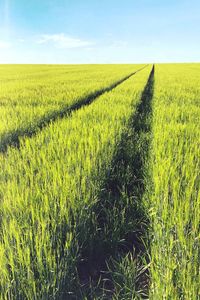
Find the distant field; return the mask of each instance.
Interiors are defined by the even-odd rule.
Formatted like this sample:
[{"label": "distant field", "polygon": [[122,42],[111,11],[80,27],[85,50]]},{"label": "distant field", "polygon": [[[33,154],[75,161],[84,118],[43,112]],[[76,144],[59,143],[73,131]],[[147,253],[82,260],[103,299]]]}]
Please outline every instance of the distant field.
[{"label": "distant field", "polygon": [[150,299],[195,300],[200,298],[199,252],[200,248],[200,188],[200,64],[158,64],[154,65],[0,65],[0,223],[0,299],[36,299]]},{"label": "distant field", "polygon": [[67,110],[73,105],[101,91],[127,76],[132,72],[143,67],[144,65],[130,66],[132,65],[112,66],[101,65],[97,66],[39,66],[35,65],[22,66],[18,65],[14,66],[6,66],[0,65],[0,134],[1,140],[0,149],[4,149],[8,143],[12,144],[16,140],[16,136],[35,131],[39,128],[46,122],[52,119],[56,116]]}]

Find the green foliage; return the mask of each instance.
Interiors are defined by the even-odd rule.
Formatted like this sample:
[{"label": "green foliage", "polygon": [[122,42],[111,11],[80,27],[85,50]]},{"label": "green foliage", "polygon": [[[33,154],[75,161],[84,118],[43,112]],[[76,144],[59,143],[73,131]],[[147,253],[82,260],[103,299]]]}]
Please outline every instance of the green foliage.
[{"label": "green foliage", "polygon": [[132,65],[106,66],[0,66],[1,81],[0,102],[0,148],[4,137],[27,131],[38,126],[38,120],[44,121],[52,114],[77,103],[100,90],[104,93],[91,104],[81,108],[62,118],[57,117],[31,137],[25,136],[20,139],[20,148],[8,147],[7,153],[0,153],[0,271],[0,300],[93,299],[131,300],[136,299],[197,300],[199,296],[199,253],[200,195],[199,191],[200,149],[200,109],[199,64],[194,64],[155,65],[155,78],[151,77],[145,89],[152,66],[147,67],[108,92],[106,88],[143,66]]},{"label": "green foliage", "polygon": [[199,212],[200,204],[199,182],[200,158],[200,104],[199,97],[200,93],[199,80],[200,80],[199,65],[192,64],[188,65],[157,65],[155,70],[155,86],[153,104],[153,119],[152,132],[153,136],[151,153],[150,168],[150,175],[152,186],[148,195],[150,210],[152,229],[151,252],[151,299],[170,299],[175,300],[181,299],[196,300],[199,296],[199,284],[200,280],[199,273],[199,232],[200,216]]},{"label": "green foliage", "polygon": [[97,91],[102,90],[142,67],[142,65],[113,65],[109,66],[101,65],[97,66],[93,65],[72,66],[68,65],[42,66],[33,65],[23,66],[9,66],[0,66],[0,75],[1,79],[0,86],[0,151],[5,149],[5,144],[11,144],[12,140],[17,141],[17,137],[24,134],[29,135],[41,128],[43,124],[49,120],[59,116],[59,113],[65,112],[68,108],[91,95],[95,95]]},{"label": "green foliage", "polygon": [[115,148],[128,122],[133,108],[139,100],[150,71],[150,66],[126,81],[110,92],[104,94],[94,103],[75,112],[68,118],[56,121],[45,128],[34,137],[21,139],[20,150],[12,148],[8,149],[7,153],[0,156],[1,172],[1,205],[0,209],[1,219],[0,242],[0,267],[2,274],[0,281],[1,299],[70,299],[77,290],[77,273],[76,268],[79,257],[80,249],[88,234],[80,229],[85,228],[84,224],[89,216],[87,212],[94,203],[110,166]]}]

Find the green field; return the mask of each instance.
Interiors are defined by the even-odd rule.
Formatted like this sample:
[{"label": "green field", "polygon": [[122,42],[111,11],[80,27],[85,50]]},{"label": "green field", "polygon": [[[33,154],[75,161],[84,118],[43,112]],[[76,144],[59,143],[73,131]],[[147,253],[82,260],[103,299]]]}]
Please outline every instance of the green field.
[{"label": "green field", "polygon": [[0,65],[0,270],[0,300],[97,299],[112,299],[195,300],[200,299],[200,233],[199,229],[200,219],[200,72],[200,64],[177,64],[131,65]]}]

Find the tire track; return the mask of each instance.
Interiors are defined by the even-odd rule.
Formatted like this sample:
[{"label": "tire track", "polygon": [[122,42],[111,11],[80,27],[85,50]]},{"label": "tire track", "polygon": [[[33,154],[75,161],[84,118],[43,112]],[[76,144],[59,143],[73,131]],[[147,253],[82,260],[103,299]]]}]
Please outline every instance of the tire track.
[{"label": "tire track", "polygon": [[8,132],[1,137],[0,146],[0,153],[6,153],[9,147],[13,147],[18,148],[20,147],[20,138],[25,137],[31,137],[37,134],[41,130],[46,127],[51,123],[56,121],[57,119],[61,119],[65,117],[69,116],[75,111],[85,106],[90,104],[99,97],[105,93],[110,91],[117,87],[117,86],[121,84],[132,76],[139,72],[149,65],[145,65],[145,66],[126,76],[114,83],[109,86],[92,93],[85,97],[81,98],[77,102],[70,106],[62,107],[62,109],[54,111],[46,115],[40,119],[32,126],[25,128],[21,128]]},{"label": "tire track", "polygon": [[[148,155],[151,137],[152,102],[154,87],[154,65],[147,83],[142,94],[140,103],[139,103],[126,131],[122,136],[121,142],[117,147],[115,155],[113,159],[111,170],[106,179],[98,201],[91,210],[91,217],[86,226],[91,228],[88,235],[88,245],[84,245],[82,252],[82,258],[78,267],[78,271],[81,288],[81,293],[89,299],[93,299],[97,296],[101,299],[111,299],[117,290],[119,299],[132,299],[133,295],[146,299],[148,294],[149,280],[148,268],[145,268],[143,260],[144,258],[148,264],[147,246],[149,249],[148,242],[148,231],[149,225],[148,214],[144,206],[143,198],[146,192],[147,168]],[[131,267],[133,262],[136,263],[136,271],[133,266],[132,274],[123,274],[127,266],[129,259]],[[126,287],[127,282],[131,282],[130,286]],[[126,282],[126,277],[130,276]],[[122,267],[124,262],[124,270]]]}]

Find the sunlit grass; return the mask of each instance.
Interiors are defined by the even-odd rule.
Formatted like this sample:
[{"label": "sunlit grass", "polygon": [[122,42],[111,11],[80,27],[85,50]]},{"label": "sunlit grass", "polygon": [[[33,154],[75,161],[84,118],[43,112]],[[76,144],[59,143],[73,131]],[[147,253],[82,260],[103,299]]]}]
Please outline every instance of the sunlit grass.
[{"label": "sunlit grass", "polygon": [[142,65],[124,65],[92,66],[86,65],[74,66],[66,65],[56,66],[34,65],[22,66],[18,65],[14,66],[4,66],[0,65],[0,75],[1,79],[0,84],[0,150],[2,144],[8,140],[13,138],[12,133],[16,135],[22,131],[26,132],[37,127],[40,120],[56,111],[61,110],[72,105],[88,95],[108,86],[142,67]]},{"label": "sunlit grass", "polygon": [[199,213],[200,203],[199,183],[200,181],[199,173],[200,167],[200,100],[199,102],[200,89],[198,83],[200,79],[200,65],[156,65],[155,81],[155,91],[153,103],[153,135],[150,168],[151,166],[152,191],[149,195],[149,199],[151,208],[151,219],[153,232],[151,244],[151,280],[150,299],[187,299],[196,300],[199,296],[199,284],[200,280],[199,273],[199,231],[200,217]]},{"label": "sunlit grass", "polygon": [[[199,183],[200,157],[200,85],[200,66],[197,64],[155,65],[155,77],[150,85],[152,89],[143,94],[152,66],[147,67],[112,90],[103,94],[91,104],[79,109],[63,119],[56,119],[32,137],[20,138],[20,149],[9,147],[7,153],[0,153],[0,199],[0,299],[45,299],[103,299],[109,296],[115,300],[149,298],[155,300],[165,299],[178,300],[196,300],[199,296],[199,250],[200,242],[199,229],[200,219],[199,215],[200,203]],[[107,86],[142,66],[31,66],[27,69],[21,66],[10,67],[6,66],[0,67],[2,89],[0,94],[3,125],[0,130],[0,134],[22,126],[28,127],[47,112],[52,111],[64,105],[70,105],[84,95]],[[101,265],[103,257],[109,276],[96,279],[94,272],[98,262],[90,266],[97,259]],[[92,269],[80,272],[79,266],[82,259],[88,259],[88,266]],[[27,72],[16,75],[20,69]],[[104,280],[110,280],[109,285],[104,284]],[[83,288],[84,279],[89,280]],[[101,256],[101,251],[108,251]]]},{"label": "sunlit grass", "polygon": [[[139,100],[150,71],[150,66],[120,85],[111,92],[106,93],[88,107],[83,108],[72,114],[70,118],[56,121],[44,129],[35,137],[22,139],[20,149],[9,149],[6,155],[2,154],[0,158],[1,168],[1,206],[0,210],[1,216],[0,244],[1,254],[0,259],[2,274],[0,281],[1,299],[54,299],[63,296],[68,297],[75,291],[77,282],[76,264],[79,258],[79,247],[76,227],[84,227],[89,207],[95,202],[105,176],[109,168],[116,145],[132,113],[133,108]],[[84,232],[79,232],[82,241],[84,243]]]}]

